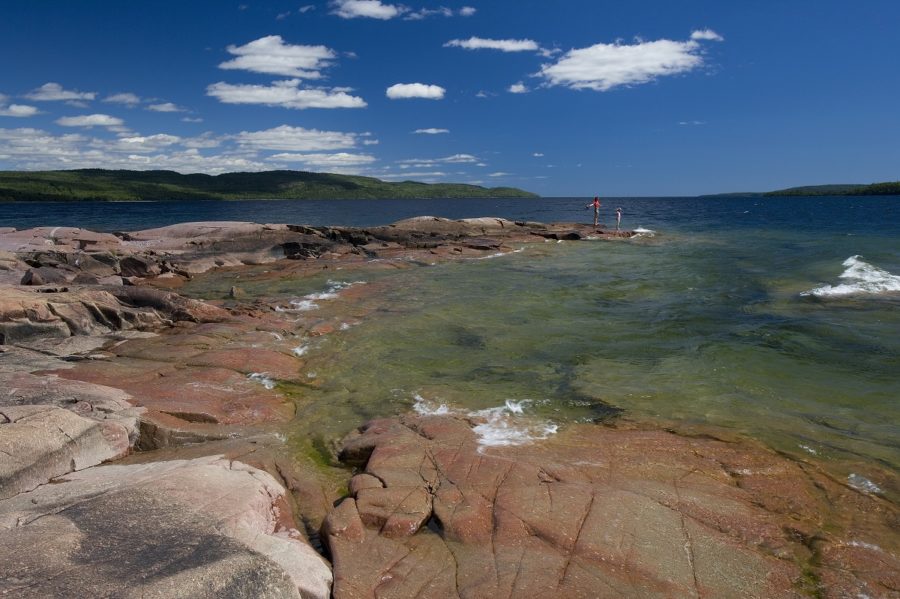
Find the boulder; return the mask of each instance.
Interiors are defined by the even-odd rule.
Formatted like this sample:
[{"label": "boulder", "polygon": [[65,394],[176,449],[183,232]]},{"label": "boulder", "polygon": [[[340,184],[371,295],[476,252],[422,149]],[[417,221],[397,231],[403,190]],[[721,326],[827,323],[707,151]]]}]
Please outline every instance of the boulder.
[{"label": "boulder", "polygon": [[207,597],[304,598],[325,599],[330,597],[331,572],[327,562],[313,550],[293,523],[283,487],[266,472],[218,455],[193,459],[98,467],[76,472],[34,490],[0,502],[0,594],[24,598],[125,596],[180,598]]}]

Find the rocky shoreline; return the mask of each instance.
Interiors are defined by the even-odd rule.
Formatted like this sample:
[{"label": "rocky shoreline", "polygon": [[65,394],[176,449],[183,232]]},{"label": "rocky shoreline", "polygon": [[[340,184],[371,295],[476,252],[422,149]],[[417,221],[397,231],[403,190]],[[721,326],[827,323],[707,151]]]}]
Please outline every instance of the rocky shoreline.
[{"label": "rocky shoreline", "polygon": [[[339,318],[289,313],[233,284],[219,301],[194,299],[181,292],[201,273],[247,274],[244,279],[309,276],[330,269],[392,269],[510,252],[518,245],[546,240],[629,239],[633,232],[598,231],[585,225],[420,217],[381,227],[362,228],[243,223],[190,223],[144,231],[110,234],[63,227],[0,231],[0,531],[0,593],[24,597],[68,596],[427,597],[609,596],[888,597],[900,594],[900,510],[886,496],[853,488],[813,464],[784,457],[750,440],[649,429],[625,420],[599,425],[572,425],[550,440],[523,447],[480,448],[465,417],[404,415],[370,422],[336,446],[299,450],[284,440],[298,404],[283,388],[297,377],[304,358],[295,341],[338,331]],[[896,490],[896,472],[884,474]]]}]

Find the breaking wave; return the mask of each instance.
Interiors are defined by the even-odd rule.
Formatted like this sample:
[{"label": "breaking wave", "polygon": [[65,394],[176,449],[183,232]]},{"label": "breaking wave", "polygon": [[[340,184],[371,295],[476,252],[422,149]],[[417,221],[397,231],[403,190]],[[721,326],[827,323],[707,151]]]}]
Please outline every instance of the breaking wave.
[{"label": "breaking wave", "polygon": [[863,261],[859,255],[854,255],[847,259],[841,264],[847,268],[838,276],[848,282],[835,285],[826,285],[802,292],[800,296],[813,296],[822,298],[831,297],[840,297],[854,295],[875,295],[900,292],[900,277]]},{"label": "breaking wave", "polygon": [[524,413],[531,400],[506,400],[503,406],[467,412],[450,408],[447,404],[426,399],[416,393],[413,408],[415,412],[424,416],[455,415],[467,417],[473,424],[473,430],[481,447],[511,446],[524,445],[534,441],[546,439],[557,432],[559,426],[549,421],[536,420]]}]

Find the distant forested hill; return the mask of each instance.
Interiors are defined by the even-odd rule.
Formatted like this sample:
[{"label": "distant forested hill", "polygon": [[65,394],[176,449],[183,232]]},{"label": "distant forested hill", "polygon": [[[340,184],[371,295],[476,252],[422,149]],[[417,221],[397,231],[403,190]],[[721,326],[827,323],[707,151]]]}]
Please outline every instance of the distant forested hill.
[{"label": "distant forested hill", "polygon": [[354,199],[504,197],[538,197],[533,193],[510,187],[487,188],[474,185],[446,183],[428,184],[411,181],[389,182],[367,177],[285,170],[261,172],[229,173],[217,175],[193,174],[184,175],[173,171],[149,171],[82,169],[61,171],[0,171],[0,201],[73,201],[90,200],[113,201],[278,199]]},{"label": "distant forested hill", "polygon": [[701,196],[705,197],[772,197],[795,196],[815,196],[900,195],[900,182],[886,182],[871,184],[839,184],[796,187],[766,192],[741,192],[717,194],[713,196]]}]

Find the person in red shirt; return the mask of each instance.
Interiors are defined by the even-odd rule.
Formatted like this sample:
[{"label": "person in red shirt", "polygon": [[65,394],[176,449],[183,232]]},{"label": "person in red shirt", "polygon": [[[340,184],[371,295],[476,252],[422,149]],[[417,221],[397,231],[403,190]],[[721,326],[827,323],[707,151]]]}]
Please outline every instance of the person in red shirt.
[{"label": "person in red shirt", "polygon": [[599,196],[595,196],[592,202],[587,205],[586,208],[590,208],[593,207],[594,215],[594,219],[593,223],[594,227],[598,227],[599,217],[599,212],[601,204],[600,199],[599,201]]}]

